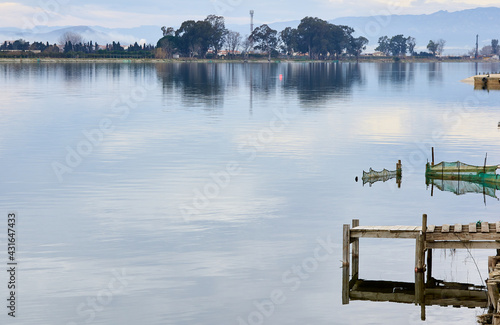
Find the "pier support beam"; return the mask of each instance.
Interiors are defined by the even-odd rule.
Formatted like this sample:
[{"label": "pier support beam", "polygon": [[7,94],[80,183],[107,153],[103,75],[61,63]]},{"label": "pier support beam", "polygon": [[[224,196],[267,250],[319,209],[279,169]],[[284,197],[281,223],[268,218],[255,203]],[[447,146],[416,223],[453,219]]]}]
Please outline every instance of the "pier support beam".
[{"label": "pier support beam", "polygon": [[427,249],[427,266],[426,264],[427,271],[426,269],[427,275],[427,283],[430,283],[432,276],[432,249]]},{"label": "pier support beam", "polygon": [[[351,261],[352,259],[351,265],[352,275],[353,279],[358,279],[359,277],[359,238],[353,238],[352,241],[352,254]],[[352,226],[353,228],[359,226],[359,219],[353,219],[352,222]]]},{"label": "pier support beam", "polygon": [[344,224],[343,227],[343,267],[348,267],[349,265],[350,253],[349,255],[350,243],[350,225],[348,224]]},{"label": "pier support beam", "polygon": [[416,239],[415,266],[415,272],[420,273],[424,272],[425,270],[425,266],[424,262],[425,256],[425,246],[427,226],[427,215],[423,213],[422,220],[422,229],[421,231],[418,235]]},{"label": "pier support beam", "polygon": [[342,264],[343,268],[342,285],[342,304],[349,304],[349,290],[350,292],[349,283],[349,263],[350,255],[349,257],[350,241],[350,224],[343,224],[343,259]]}]

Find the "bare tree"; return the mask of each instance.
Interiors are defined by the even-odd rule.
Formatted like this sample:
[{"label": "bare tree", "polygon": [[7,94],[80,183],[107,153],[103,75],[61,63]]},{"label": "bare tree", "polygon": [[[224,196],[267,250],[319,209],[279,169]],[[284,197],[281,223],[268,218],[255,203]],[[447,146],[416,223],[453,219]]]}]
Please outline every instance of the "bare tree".
[{"label": "bare tree", "polygon": [[175,31],[173,27],[169,27],[164,26],[162,27],[161,28],[162,31],[163,33],[164,38],[166,36],[173,36],[175,32]]},{"label": "bare tree", "polygon": [[59,44],[64,45],[69,42],[74,45],[77,44],[83,43],[84,42],[82,37],[81,35],[74,32],[66,32],[59,37]]},{"label": "bare tree", "polygon": [[243,55],[248,56],[248,54],[253,45],[252,38],[251,40],[250,36],[245,36],[241,44],[242,50],[242,54],[245,54]]},{"label": "bare tree", "polygon": [[444,50],[444,47],[446,43],[446,41],[442,39],[439,39],[437,42],[437,53],[441,56]]},{"label": "bare tree", "polygon": [[238,32],[233,31],[229,31],[226,36],[226,43],[228,51],[228,54],[232,54],[234,57],[236,49],[238,48],[240,44],[242,39],[240,33]]},{"label": "bare tree", "polygon": [[410,55],[413,56],[415,52],[414,51],[416,45],[416,41],[414,37],[409,36],[407,39],[407,44]]}]

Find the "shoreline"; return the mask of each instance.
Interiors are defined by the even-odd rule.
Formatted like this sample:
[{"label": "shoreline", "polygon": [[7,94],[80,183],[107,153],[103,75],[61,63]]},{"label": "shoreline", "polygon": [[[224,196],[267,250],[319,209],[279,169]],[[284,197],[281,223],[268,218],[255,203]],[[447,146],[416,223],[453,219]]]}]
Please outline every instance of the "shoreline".
[{"label": "shoreline", "polygon": [[429,63],[470,62],[499,62],[499,61],[464,59],[422,58],[406,58],[398,60],[391,58],[381,57],[383,58],[363,57],[358,60],[352,59],[326,60],[292,59],[273,59],[269,61],[266,59],[251,59],[246,61],[241,59],[179,59],[161,59],[143,58],[139,59],[129,58],[0,58],[0,63],[338,63],[371,63],[375,62],[386,63]]}]

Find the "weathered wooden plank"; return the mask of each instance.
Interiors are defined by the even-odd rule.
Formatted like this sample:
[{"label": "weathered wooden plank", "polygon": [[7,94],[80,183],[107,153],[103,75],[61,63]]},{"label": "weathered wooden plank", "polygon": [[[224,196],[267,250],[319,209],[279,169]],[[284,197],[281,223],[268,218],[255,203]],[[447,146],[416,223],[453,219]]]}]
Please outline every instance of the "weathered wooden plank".
[{"label": "weathered wooden plank", "polygon": [[415,272],[422,272],[424,271],[424,267],[425,247],[425,241],[422,234],[418,233],[420,234],[416,237],[416,242],[415,263]]},{"label": "weathered wooden plank", "polygon": [[399,292],[394,293],[372,292],[368,292],[356,291],[352,290],[349,294],[351,300],[362,300],[377,301],[381,302],[385,301],[387,302],[410,303],[414,303],[415,299],[414,294],[402,293],[397,293]]},{"label": "weathered wooden plank", "polygon": [[342,305],[349,304],[349,293],[350,289],[349,282],[349,267],[343,267],[342,286]]},{"label": "weathered wooden plank", "polygon": [[496,222],[496,232],[499,233],[500,231],[500,221]]},{"label": "weathered wooden plank", "polygon": [[490,241],[473,241],[469,242],[455,241],[438,241],[436,242],[426,242],[426,248],[431,249],[467,249],[465,248],[472,249],[500,249],[500,242]]},{"label": "weathered wooden plank", "polygon": [[454,231],[455,233],[460,232],[462,232],[462,224],[455,224],[454,227]]},{"label": "weathered wooden plank", "polygon": [[427,233],[432,232],[430,233],[434,232],[436,226],[434,225],[430,225],[427,227],[427,231],[426,231]]},{"label": "weathered wooden plank", "polygon": [[469,232],[471,233],[475,233],[476,231],[476,223],[469,223]]},{"label": "weathered wooden plank", "polygon": [[367,232],[359,231],[354,231],[356,232],[351,232],[350,237],[353,238],[408,238],[406,239],[411,238],[412,239],[417,237],[420,231],[406,231],[402,232],[380,231],[371,231]]},{"label": "weathered wooden plank", "polygon": [[422,227],[416,226],[405,226],[397,225],[395,226],[359,226],[351,228],[351,231],[402,231],[420,231]]},{"label": "weathered wooden plank", "polygon": [[350,258],[349,254],[350,242],[350,225],[348,224],[344,224],[343,227],[343,259],[342,263],[344,267],[348,267]]},{"label": "weathered wooden plank", "polygon": [[442,230],[440,230],[444,233],[448,233],[449,231],[450,226],[448,224],[444,224],[443,226],[442,224]]},{"label": "weathered wooden plank", "polygon": [[489,226],[488,222],[482,222],[481,225],[481,232],[485,233],[489,232]]},{"label": "weathered wooden plank", "polygon": [[432,233],[427,233],[426,241],[437,241],[441,240],[456,241],[464,241],[483,240],[496,241],[500,241],[500,234],[494,232],[484,233],[480,232],[472,233],[468,232],[454,233],[449,233],[436,232]]}]

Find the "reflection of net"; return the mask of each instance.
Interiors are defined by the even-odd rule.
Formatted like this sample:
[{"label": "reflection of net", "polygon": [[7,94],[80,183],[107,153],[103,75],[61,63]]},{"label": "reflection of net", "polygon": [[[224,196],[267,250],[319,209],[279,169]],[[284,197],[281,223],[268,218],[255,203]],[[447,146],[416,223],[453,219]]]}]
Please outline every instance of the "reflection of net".
[{"label": "reflection of net", "polygon": [[496,194],[496,190],[500,188],[500,186],[497,186],[484,183],[477,183],[466,181],[449,180],[437,179],[427,179],[427,184],[432,184],[442,191],[446,191],[451,192],[457,195],[462,195],[468,193],[477,193],[487,195],[491,197],[497,198]]},{"label": "reflection of net", "polygon": [[496,170],[499,166],[477,166],[466,164],[458,161],[456,162],[442,162],[433,166],[428,165],[426,172],[426,174],[431,175],[462,175],[483,173],[488,174],[495,174]]},{"label": "reflection of net", "polygon": [[370,186],[374,183],[379,181],[383,181],[384,182],[393,178],[397,178],[397,171],[390,171],[386,169],[384,169],[381,171],[374,171],[371,167],[369,171],[370,172],[367,172],[363,171],[363,178],[362,176],[363,185],[370,182]]}]

